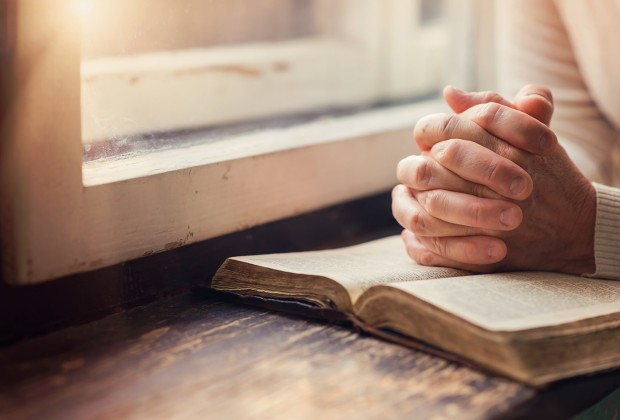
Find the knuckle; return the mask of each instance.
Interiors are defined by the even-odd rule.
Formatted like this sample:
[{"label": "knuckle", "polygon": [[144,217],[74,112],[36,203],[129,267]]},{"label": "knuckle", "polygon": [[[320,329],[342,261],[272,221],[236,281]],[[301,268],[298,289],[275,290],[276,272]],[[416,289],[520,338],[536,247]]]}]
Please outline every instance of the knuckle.
[{"label": "knuckle", "polygon": [[492,184],[495,179],[496,179],[498,174],[501,170],[503,166],[501,161],[498,159],[492,159],[488,164],[484,166],[484,179],[488,184]]},{"label": "knuckle", "polygon": [[418,145],[422,150],[424,145],[432,141],[440,141],[449,138],[456,128],[459,123],[457,116],[453,114],[441,113],[436,113],[424,117],[418,120],[414,127],[413,136]]},{"label": "knuckle", "polygon": [[415,168],[414,178],[414,182],[417,187],[426,188],[430,187],[432,176],[432,166],[429,160],[425,159],[420,159]]},{"label": "knuckle", "polygon": [[476,112],[478,121],[484,126],[488,126],[495,125],[502,122],[504,114],[503,107],[499,104],[494,102],[491,102],[480,105]]},{"label": "knuckle", "polygon": [[427,204],[428,208],[427,212],[432,215],[440,216],[446,214],[450,212],[450,203],[449,198],[445,191],[441,190],[434,190],[428,199]]},{"label": "knuckle", "polygon": [[424,207],[427,212],[431,215],[437,214],[440,206],[440,202],[442,201],[441,196],[441,192],[437,190],[433,190],[420,194],[419,193],[420,198],[419,203]]},{"label": "knuckle", "polygon": [[419,211],[415,211],[411,216],[408,225],[409,230],[413,232],[417,235],[424,235],[427,231],[427,225],[423,214]]},{"label": "knuckle", "polygon": [[442,124],[440,128],[440,134],[442,139],[446,140],[452,138],[460,125],[460,121],[458,116],[454,114],[443,114],[443,119]]},{"label": "knuckle", "polygon": [[416,262],[422,265],[430,266],[434,264],[434,260],[435,260],[433,253],[427,250],[425,250],[418,253],[415,258]]},{"label": "knuckle", "polygon": [[481,203],[477,201],[474,201],[470,203],[469,202],[467,210],[469,217],[471,221],[474,226],[480,226],[484,223],[483,212],[483,207]]},{"label": "knuckle", "polygon": [[440,147],[436,148],[434,152],[434,156],[437,161],[444,166],[451,166],[458,165],[460,158],[462,150],[462,145],[459,141],[453,140],[447,140],[441,143]]},{"label": "knuckle", "polygon": [[488,103],[492,103],[490,102],[497,103],[503,101],[503,97],[496,92],[492,91],[486,91],[482,93],[483,102]]}]

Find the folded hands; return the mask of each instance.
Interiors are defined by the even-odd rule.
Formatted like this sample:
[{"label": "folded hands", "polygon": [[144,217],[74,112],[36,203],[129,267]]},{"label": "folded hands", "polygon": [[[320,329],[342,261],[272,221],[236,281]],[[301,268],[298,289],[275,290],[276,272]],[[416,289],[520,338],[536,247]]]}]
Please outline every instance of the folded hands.
[{"label": "folded hands", "polygon": [[400,184],[393,191],[393,214],[404,229],[402,236],[409,255],[420,264],[447,266],[481,272],[504,270],[544,270],[580,274],[594,272],[594,228],[596,208],[596,195],[593,186],[572,162],[548,125],[553,113],[553,102],[550,90],[542,86],[528,85],[521,90],[512,102],[493,92],[464,92],[448,86],[443,95],[455,114],[434,114],[420,120],[415,126],[414,137],[422,155],[404,158],[398,165],[397,174]]}]

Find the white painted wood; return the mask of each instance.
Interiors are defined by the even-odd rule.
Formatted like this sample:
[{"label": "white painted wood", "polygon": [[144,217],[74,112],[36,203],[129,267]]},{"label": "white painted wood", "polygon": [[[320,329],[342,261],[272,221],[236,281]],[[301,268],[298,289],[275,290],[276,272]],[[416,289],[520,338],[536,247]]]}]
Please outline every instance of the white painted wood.
[{"label": "white painted wood", "polygon": [[449,47],[450,41],[451,28],[447,19],[438,22],[425,25],[419,25],[421,8],[419,0],[390,0],[387,10],[386,29],[387,39],[385,43],[385,81],[386,85],[385,96],[393,99],[409,97],[435,91],[445,83],[451,51]]},{"label": "white painted wood", "polygon": [[[395,183],[394,168],[398,159],[414,150],[409,131],[419,113],[429,109],[404,109],[391,120],[385,115],[376,114],[363,129],[352,119],[326,125],[338,141],[326,142],[318,131],[295,144],[295,138],[275,141],[276,145],[260,142],[268,148],[251,155],[238,149],[208,164],[198,161],[190,168],[179,166],[142,172],[144,176],[85,188],[81,181],[82,170],[79,107],[79,47],[75,30],[66,17],[67,0],[51,0],[45,11],[37,6],[37,0],[24,0],[19,3],[20,31],[14,56],[8,67],[9,77],[19,75],[20,84],[10,93],[13,103],[8,124],[2,127],[7,140],[2,148],[3,269],[6,282],[29,284],[108,265],[201,240],[387,189]],[[40,39],[52,40],[40,54]]]},{"label": "white painted wood", "polygon": [[149,132],[168,131],[242,121],[334,107],[367,103],[377,99],[377,72],[372,68],[379,64],[365,49],[352,42],[328,39],[312,39],[267,44],[154,53],[135,56],[97,59],[84,62],[82,66],[82,125],[84,144],[107,139],[122,140],[128,136]]},{"label": "white painted wood", "polygon": [[[433,112],[438,112],[447,108],[443,102],[438,100],[432,100],[409,105],[397,106],[355,114],[350,116],[324,119],[283,129],[272,129],[236,136],[232,138],[211,143],[198,144],[190,146],[147,153],[137,153],[85,162],[83,166],[83,182],[87,187],[151,176],[158,174],[222,162],[239,160],[277,153],[291,149],[299,149],[317,146],[323,144],[343,141],[351,144],[364,141],[366,138],[396,131],[405,131],[401,142],[404,146],[409,147],[406,131],[411,129],[418,118]],[[337,165],[338,156],[325,156],[325,165]],[[381,156],[372,159],[374,164],[380,165]],[[263,179],[264,184],[270,184],[270,179]]]},{"label": "white painted wood", "polygon": [[449,20],[453,29],[450,35],[450,58],[448,63],[449,67],[447,82],[466,90],[496,90],[495,73],[495,47],[494,26],[495,0],[449,0]]},{"label": "white painted wood", "polygon": [[[342,0],[333,27],[321,37],[283,42],[163,52],[86,60],[82,65],[82,123],[83,143],[88,144],[103,140],[130,141],[132,135],[162,131],[170,131],[284,115],[335,107],[356,105],[390,99],[399,99],[432,92],[444,83],[449,59],[449,29],[447,21],[419,26],[420,0]],[[316,2],[316,13],[334,12],[334,3]]]},{"label": "white painted wood", "polygon": [[2,76],[8,108],[2,125],[0,197],[2,222],[0,237],[2,241],[3,273],[5,281],[20,284],[36,282],[67,273],[84,254],[78,248],[90,239],[82,228],[85,223],[84,194],[81,178],[79,35],[71,0],[48,0],[43,8],[39,0],[15,0],[15,34],[10,56],[3,62]]},{"label": "white painted wood", "polygon": [[[382,55],[385,5],[375,0],[342,0],[333,26],[319,37],[292,41],[163,52],[86,60],[82,65],[82,125],[83,143],[88,144],[102,140],[131,141],[128,137],[142,133],[168,131],[263,118],[373,102],[382,97]],[[315,1],[316,13],[333,12],[335,6],[324,1]]]},{"label": "white painted wood", "polygon": [[[399,109],[370,116],[365,122],[362,116],[346,118],[319,127],[315,124],[256,137],[195,147],[184,152],[177,150],[113,160],[104,164],[93,162],[85,167],[85,180],[97,185],[85,188],[85,203],[90,223],[83,227],[89,237],[98,239],[82,245],[83,259],[90,265],[107,265],[216,236],[388,189],[395,184],[395,166],[399,159],[416,151],[409,134],[416,118],[441,108],[437,103]],[[131,179],[119,180],[114,177],[124,177],[129,172]],[[78,265],[73,270],[84,269]]]},{"label": "white painted wood", "polygon": [[[228,144],[194,149],[186,153],[174,151],[169,155],[136,156],[85,167],[82,179],[80,96],[80,59],[78,22],[72,13],[73,0],[46,0],[46,7],[40,7],[40,0],[18,0],[16,35],[10,59],[3,63],[2,83],[10,107],[2,132],[0,171],[1,232],[4,280],[16,284],[32,284],[162,251],[388,189],[395,183],[395,165],[400,158],[415,151],[409,132],[420,115],[436,111],[435,106],[404,108],[294,129],[267,133],[260,139],[238,139]],[[362,15],[370,23],[377,17],[367,9]],[[359,38],[354,44],[365,45]],[[376,46],[370,49],[378,54]]]}]

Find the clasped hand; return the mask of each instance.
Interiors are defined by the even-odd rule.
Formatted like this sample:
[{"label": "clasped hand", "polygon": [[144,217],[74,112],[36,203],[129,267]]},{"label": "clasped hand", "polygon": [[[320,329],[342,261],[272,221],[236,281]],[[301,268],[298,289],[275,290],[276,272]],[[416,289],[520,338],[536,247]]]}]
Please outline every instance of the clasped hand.
[{"label": "clasped hand", "polygon": [[400,183],[393,191],[392,213],[404,229],[402,236],[409,256],[420,264],[453,267],[479,272],[506,270],[542,270],[580,274],[594,272],[594,253],[593,249],[596,196],[593,186],[573,163],[548,125],[553,113],[553,102],[550,90],[542,86],[528,85],[522,89],[512,103],[493,92],[469,93],[449,87],[444,90],[444,97],[455,113],[429,115],[415,125],[414,138],[422,154],[407,157],[398,164],[397,175]]}]

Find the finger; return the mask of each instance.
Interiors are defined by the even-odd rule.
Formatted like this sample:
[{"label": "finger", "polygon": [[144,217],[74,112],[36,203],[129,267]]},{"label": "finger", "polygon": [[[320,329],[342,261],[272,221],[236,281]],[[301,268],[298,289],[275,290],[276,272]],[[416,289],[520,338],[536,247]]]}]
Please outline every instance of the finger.
[{"label": "finger", "polygon": [[[473,253],[466,255],[458,255],[458,257],[467,261],[465,262],[442,255],[427,246],[417,237],[411,231],[404,230],[401,235],[406,248],[407,253],[411,259],[422,265],[448,267],[478,272],[488,272],[494,269],[493,265],[499,262],[505,258],[507,251],[505,243],[499,239],[495,238],[488,238],[492,240],[485,244],[487,238],[479,237],[459,238],[462,240],[467,240],[473,238],[477,238],[473,241],[465,241],[466,243],[456,243],[450,244],[450,240],[455,238],[441,238],[448,242],[447,248],[451,254],[455,247],[468,248],[468,252]],[[495,255],[495,248],[497,248],[497,256],[489,257],[489,252]],[[487,251],[488,247],[493,247],[494,251]],[[430,247],[434,246],[430,243]]]},{"label": "finger", "polygon": [[498,149],[498,143],[502,141],[491,134],[474,122],[469,119],[458,114],[438,113],[421,117],[414,126],[413,136],[419,149],[423,152],[427,152],[437,143],[447,140],[457,138],[474,141],[492,150]]},{"label": "finger", "polygon": [[400,182],[409,188],[421,191],[425,191],[435,189],[441,189],[470,194],[482,197],[500,199],[502,196],[484,185],[469,181],[443,166],[435,159],[429,156],[412,155],[403,159],[398,163],[397,170],[397,177]]},{"label": "finger", "polygon": [[554,104],[551,90],[545,86],[533,84],[528,84],[519,91],[514,100],[514,104],[517,109],[535,118],[548,126],[552,117],[554,110]]},{"label": "finger", "polygon": [[410,189],[402,185],[400,185],[394,188],[392,195],[392,211],[395,218],[402,227],[411,231],[420,236],[460,236],[481,235],[486,234],[491,235],[499,233],[480,229],[458,225],[436,218],[428,214],[415,198]]},{"label": "finger", "polygon": [[[472,107],[460,114],[462,118],[467,118],[474,122],[491,134],[522,150],[539,155],[544,155],[549,153],[554,150],[557,144],[557,139],[554,132],[544,124],[525,113],[506,106],[495,103],[487,103]],[[463,138],[458,136],[452,136],[452,138]]]},{"label": "finger", "polygon": [[530,84],[523,87],[517,94],[515,98],[512,102],[506,99],[498,93],[492,91],[476,92],[467,92],[452,86],[448,86],[444,89],[443,94],[446,101],[455,113],[461,113],[476,105],[493,102],[521,111],[533,117],[548,126],[554,110],[553,103],[553,97],[550,89],[541,85]]},{"label": "finger", "polygon": [[413,134],[418,147],[423,153],[428,151],[436,144],[442,141],[453,139],[463,139],[473,141],[507,158],[521,166],[525,166],[529,159],[530,155],[523,151],[498,138],[473,121],[462,114],[449,114],[439,113],[426,116],[420,119],[415,125]]},{"label": "finger", "polygon": [[497,93],[492,91],[474,92],[467,92],[452,86],[446,86],[443,91],[443,96],[447,103],[455,113],[462,113],[473,106],[492,102],[514,108],[516,106],[512,102],[507,100]]},{"label": "finger", "polygon": [[443,190],[419,191],[412,190],[413,195],[422,208],[431,216],[450,223],[477,228],[496,231],[512,231],[521,224],[523,217],[522,209],[515,204],[504,200],[496,200],[477,197],[467,194]]},{"label": "finger", "polygon": [[[449,140],[435,144],[428,154],[436,160],[440,166],[458,178],[485,186],[504,197],[523,200],[529,197],[533,190],[533,181],[529,174],[517,164],[506,158],[474,142],[463,140]],[[449,188],[443,188],[451,191],[466,192]],[[437,175],[438,170],[433,169]]]}]

